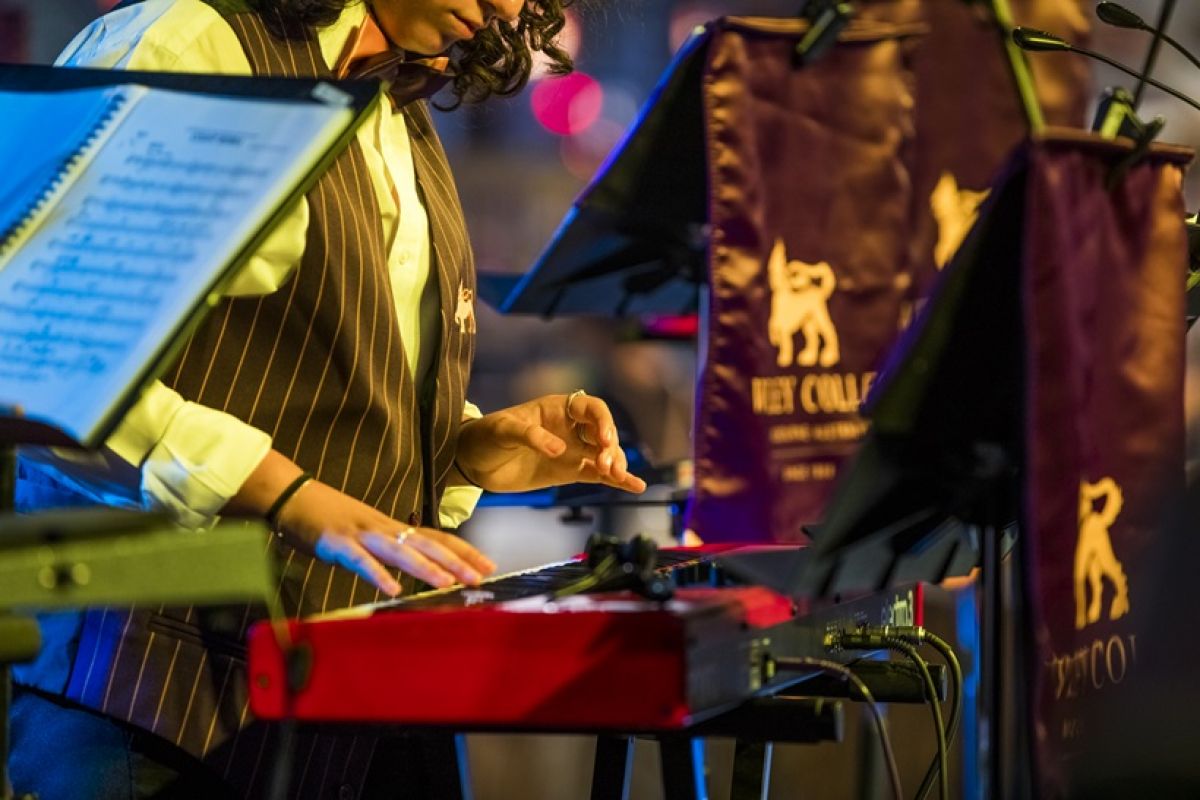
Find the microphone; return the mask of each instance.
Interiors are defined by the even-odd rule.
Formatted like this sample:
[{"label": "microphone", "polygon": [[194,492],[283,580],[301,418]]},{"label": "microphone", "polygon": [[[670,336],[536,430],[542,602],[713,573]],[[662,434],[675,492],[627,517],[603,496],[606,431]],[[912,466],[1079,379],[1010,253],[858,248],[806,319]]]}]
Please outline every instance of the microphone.
[{"label": "microphone", "polygon": [[1130,76],[1169,94],[1200,111],[1200,103],[1179,91],[1137,71],[1100,53],[1070,44],[1060,37],[1047,32],[1029,28],[1017,27],[1012,30],[1012,40],[1023,50],[1034,52],[1070,52],[1098,60]]},{"label": "microphone", "polygon": [[[1115,27],[1143,31],[1153,34],[1160,33],[1131,10],[1117,3],[1105,1],[1098,4],[1096,11],[1097,17],[1106,24]],[[1162,30],[1161,35],[1163,40],[1191,62],[1195,67],[1200,68],[1200,60],[1166,32]]]}]

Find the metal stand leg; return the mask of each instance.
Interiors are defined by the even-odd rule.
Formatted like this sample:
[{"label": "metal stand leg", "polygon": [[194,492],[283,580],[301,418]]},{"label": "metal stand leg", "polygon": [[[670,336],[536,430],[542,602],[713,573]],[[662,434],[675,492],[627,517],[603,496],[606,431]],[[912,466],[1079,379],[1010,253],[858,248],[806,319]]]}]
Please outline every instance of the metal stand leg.
[{"label": "metal stand leg", "polygon": [[1001,617],[1003,606],[1003,582],[1001,576],[1001,531],[993,526],[983,526],[981,530],[982,564],[980,580],[981,606],[981,633],[980,637],[981,669],[982,718],[980,728],[980,745],[984,753],[982,764],[985,777],[983,782],[987,789],[986,797],[992,800],[1003,800],[1005,796],[1003,774],[1003,729],[1001,724],[1004,657],[1002,642]]},{"label": "metal stand leg", "polygon": [[730,800],[768,800],[770,773],[774,745],[770,742],[745,741],[740,739],[735,742],[735,749],[730,796]]},{"label": "metal stand leg", "polygon": [[628,800],[629,795],[634,747],[634,737],[599,735],[597,739],[592,782],[591,800]]},{"label": "metal stand leg", "polygon": [[364,779],[363,798],[402,798],[406,800],[471,800],[472,792],[466,753],[466,741],[464,735],[442,730],[417,730],[380,735],[368,772]]},{"label": "metal stand leg", "polygon": [[461,734],[447,734],[438,733],[420,737],[420,749],[424,758],[427,795],[429,799],[446,800],[471,800],[472,796],[466,750],[465,736]]},{"label": "metal stand leg", "polygon": [[708,800],[705,759],[704,754],[704,740],[699,738],[664,738],[660,742],[660,756],[662,768],[662,776],[665,800]]}]

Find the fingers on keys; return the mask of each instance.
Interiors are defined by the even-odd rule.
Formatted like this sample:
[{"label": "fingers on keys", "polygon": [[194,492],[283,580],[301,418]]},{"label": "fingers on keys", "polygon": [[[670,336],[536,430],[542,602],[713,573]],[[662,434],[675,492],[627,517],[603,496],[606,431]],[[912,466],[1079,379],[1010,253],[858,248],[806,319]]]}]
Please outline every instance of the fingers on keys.
[{"label": "fingers on keys", "polygon": [[401,587],[387,567],[395,567],[435,587],[443,588],[458,582],[474,586],[495,570],[495,564],[468,543],[456,536],[432,529],[412,528],[399,538],[394,534],[367,532],[356,537],[340,536],[323,537],[317,549],[317,556],[351,570],[391,597],[400,594]]},{"label": "fingers on keys", "polygon": [[398,595],[402,589],[401,585],[382,563],[358,541],[348,536],[322,536],[316,545],[315,554],[323,560],[335,564],[355,573],[390,597]]}]

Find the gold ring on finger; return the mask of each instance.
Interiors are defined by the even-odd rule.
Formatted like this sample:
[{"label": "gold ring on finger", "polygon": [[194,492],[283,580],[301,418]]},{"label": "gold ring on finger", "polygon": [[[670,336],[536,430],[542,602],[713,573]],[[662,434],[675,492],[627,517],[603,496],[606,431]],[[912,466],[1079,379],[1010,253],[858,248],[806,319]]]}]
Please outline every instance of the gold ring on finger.
[{"label": "gold ring on finger", "polygon": [[577,422],[573,426],[574,432],[579,441],[588,446],[594,446],[594,443],[587,437],[586,433],[587,427]]},{"label": "gold ring on finger", "polygon": [[415,529],[413,526],[409,526],[395,535],[395,540],[398,545],[404,545],[407,539],[415,533]]},{"label": "gold ring on finger", "polygon": [[572,414],[571,407],[575,399],[588,396],[583,389],[578,389],[567,395],[565,406],[565,412],[567,419],[578,427],[584,421]]}]

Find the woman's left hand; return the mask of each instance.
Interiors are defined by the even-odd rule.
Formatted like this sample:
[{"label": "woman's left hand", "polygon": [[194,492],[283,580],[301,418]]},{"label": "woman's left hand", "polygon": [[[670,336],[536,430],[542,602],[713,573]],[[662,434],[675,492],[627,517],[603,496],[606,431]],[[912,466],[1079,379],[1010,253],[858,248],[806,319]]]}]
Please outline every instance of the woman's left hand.
[{"label": "woman's left hand", "polygon": [[647,487],[644,481],[628,472],[626,458],[619,444],[612,415],[604,400],[579,392],[568,395],[547,395],[464,423],[459,434],[456,458],[458,468],[467,480],[493,492],[519,492],[578,482],[600,483],[634,493],[641,493]]}]

